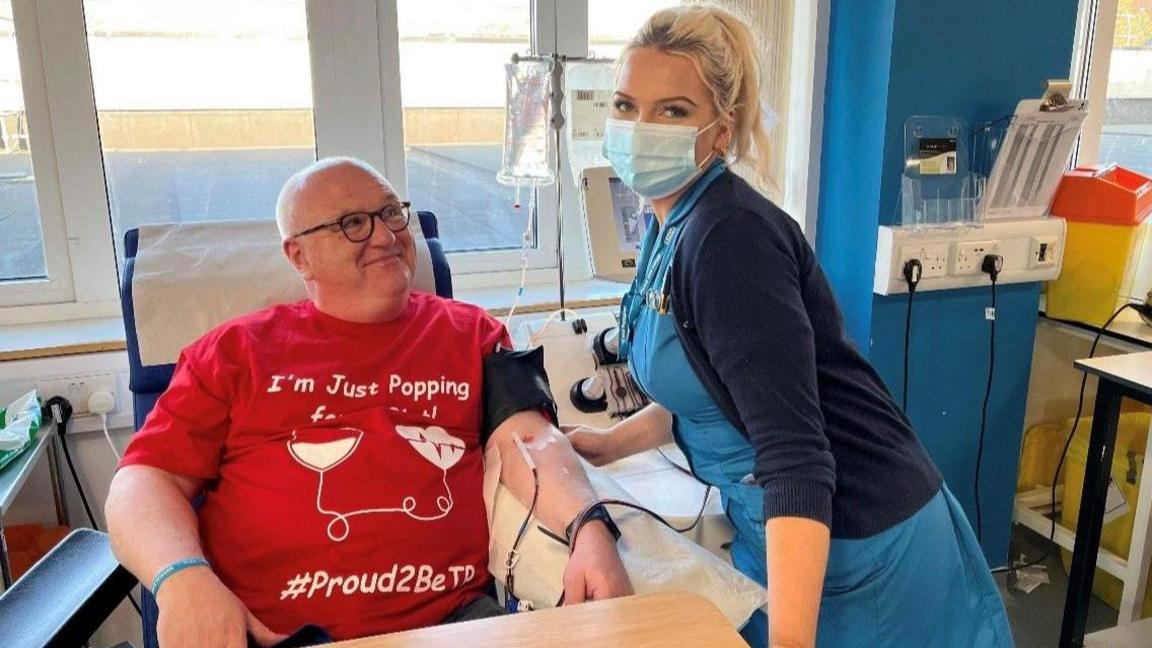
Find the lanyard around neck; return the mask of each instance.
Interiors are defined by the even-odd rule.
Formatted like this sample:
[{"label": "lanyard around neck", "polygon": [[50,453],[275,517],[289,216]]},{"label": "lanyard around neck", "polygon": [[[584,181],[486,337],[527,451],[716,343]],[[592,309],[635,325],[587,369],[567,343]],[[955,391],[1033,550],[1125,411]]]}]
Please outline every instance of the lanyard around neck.
[{"label": "lanyard around neck", "polygon": [[694,208],[705,191],[727,169],[718,159],[709,168],[675,204],[665,220],[663,227],[650,227],[642,249],[644,253],[638,265],[636,276],[621,305],[621,343],[622,357],[626,357],[630,346],[635,323],[649,294],[653,292],[657,284],[664,284],[685,220]]}]

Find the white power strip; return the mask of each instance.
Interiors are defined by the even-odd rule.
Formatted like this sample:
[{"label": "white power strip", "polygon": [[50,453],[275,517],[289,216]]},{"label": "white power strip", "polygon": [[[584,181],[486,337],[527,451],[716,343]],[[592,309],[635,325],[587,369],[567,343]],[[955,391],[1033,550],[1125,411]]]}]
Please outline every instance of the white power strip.
[{"label": "white power strip", "polygon": [[982,253],[998,253],[1003,259],[1003,269],[997,280],[1001,284],[1045,281],[1057,278],[1061,270],[1066,228],[1065,220],[1058,218],[989,222],[979,227],[968,227],[929,229],[883,226],[879,227],[873,292],[877,295],[907,294],[907,285],[903,276],[903,265],[910,259],[925,256],[921,261],[924,271],[916,292],[983,286],[989,285],[989,277],[979,270]]}]

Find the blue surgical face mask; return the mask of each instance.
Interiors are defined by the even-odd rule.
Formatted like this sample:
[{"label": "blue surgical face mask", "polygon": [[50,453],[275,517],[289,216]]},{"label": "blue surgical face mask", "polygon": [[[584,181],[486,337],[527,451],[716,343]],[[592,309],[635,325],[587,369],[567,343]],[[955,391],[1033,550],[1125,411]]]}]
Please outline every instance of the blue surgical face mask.
[{"label": "blue surgical face mask", "polygon": [[704,165],[696,163],[696,142],[698,135],[715,125],[718,120],[702,128],[674,125],[645,123],[608,118],[605,123],[605,133],[602,151],[616,174],[625,184],[642,197],[649,200],[666,197],[685,187],[701,174]]}]

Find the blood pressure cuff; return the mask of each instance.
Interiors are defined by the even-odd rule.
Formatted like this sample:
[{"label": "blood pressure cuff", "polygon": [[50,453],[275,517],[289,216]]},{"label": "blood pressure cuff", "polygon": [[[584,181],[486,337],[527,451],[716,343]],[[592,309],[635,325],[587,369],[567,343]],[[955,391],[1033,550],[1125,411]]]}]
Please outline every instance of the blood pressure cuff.
[{"label": "blood pressure cuff", "polygon": [[529,410],[540,411],[555,424],[557,420],[556,405],[550,389],[544,365],[543,347],[523,351],[496,350],[484,359],[484,420],[481,432],[481,446],[485,445],[497,427],[514,414]]}]

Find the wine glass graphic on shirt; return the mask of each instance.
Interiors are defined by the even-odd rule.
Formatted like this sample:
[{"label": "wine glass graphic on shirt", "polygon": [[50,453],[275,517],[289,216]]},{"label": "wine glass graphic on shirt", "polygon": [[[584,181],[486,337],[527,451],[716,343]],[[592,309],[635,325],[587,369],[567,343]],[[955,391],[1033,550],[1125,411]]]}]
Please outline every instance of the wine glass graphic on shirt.
[{"label": "wine glass graphic on shirt", "polygon": [[298,463],[319,474],[316,502],[317,510],[321,513],[332,517],[328,525],[327,534],[334,541],[341,541],[347,537],[350,531],[349,514],[324,509],[321,501],[324,490],[324,474],[349,458],[358,446],[363,437],[363,431],[348,427],[335,429],[294,430],[288,445],[289,453]]},{"label": "wine glass graphic on shirt", "polygon": [[435,498],[439,513],[431,516],[423,516],[416,513],[417,498],[410,495],[403,498],[399,507],[362,509],[357,511],[343,512],[326,509],[322,504],[325,474],[352,456],[364,436],[364,432],[355,428],[300,429],[293,431],[292,438],[287,444],[289,452],[296,461],[319,475],[316,502],[318,512],[332,517],[327,528],[327,534],[332,541],[339,542],[347,538],[350,532],[350,518],[360,514],[401,512],[417,520],[428,521],[443,518],[453,508],[454,502],[447,480],[447,472],[464,454],[464,441],[448,434],[444,429],[437,426],[422,428],[411,426],[395,426],[396,433],[409,442],[419,455],[441,470],[446,494]]},{"label": "wine glass graphic on shirt", "polygon": [[299,431],[293,432],[293,441],[289,442],[288,447],[291,454],[301,464],[321,474],[341,463],[350,456],[358,445],[363,436],[363,432],[353,428],[339,428],[339,431],[348,433],[347,436],[327,441],[307,441],[298,439]]}]

